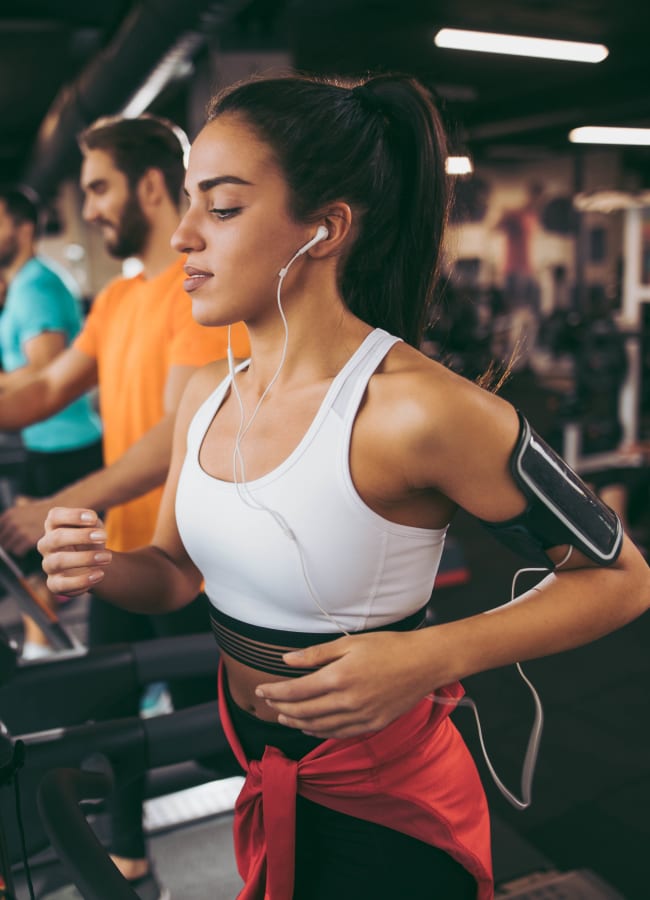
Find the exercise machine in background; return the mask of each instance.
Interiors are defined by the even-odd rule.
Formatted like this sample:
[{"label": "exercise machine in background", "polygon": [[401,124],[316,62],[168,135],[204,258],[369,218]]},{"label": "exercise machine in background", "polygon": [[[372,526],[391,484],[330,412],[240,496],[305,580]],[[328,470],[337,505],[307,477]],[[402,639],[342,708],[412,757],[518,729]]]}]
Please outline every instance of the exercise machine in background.
[{"label": "exercise machine in background", "polygon": [[[130,692],[139,693],[145,685],[164,678],[179,679],[213,675],[216,684],[218,653],[210,633],[103,647],[86,651],[61,652],[45,659],[16,665],[11,662],[12,646],[2,640],[0,700],[3,721],[0,727],[0,872],[4,877],[6,898],[11,897],[11,869],[51,846],[60,851],[65,865],[67,849],[75,846],[66,829],[80,826],[79,813],[65,811],[56,798],[62,794],[79,800],[104,798],[115,781],[123,787],[143,773],[162,773],[163,777],[149,782],[147,795],[160,795],[206,782],[242,774],[220,726],[216,701],[150,718],[106,719],[115,696]],[[78,858],[79,872],[69,872],[85,898],[100,900],[133,896],[113,889],[102,876],[87,881],[94,868]],[[50,773],[59,770],[94,770],[94,777],[63,775],[55,777]],[[95,842],[97,852],[105,853],[94,832],[81,839],[80,847]],[[20,789],[20,822],[17,818],[15,787],[18,780]],[[85,797],[91,784],[94,797]],[[97,873],[105,872],[105,865],[98,865]],[[99,772],[95,760],[104,760]],[[108,860],[118,879],[123,880]]]}]

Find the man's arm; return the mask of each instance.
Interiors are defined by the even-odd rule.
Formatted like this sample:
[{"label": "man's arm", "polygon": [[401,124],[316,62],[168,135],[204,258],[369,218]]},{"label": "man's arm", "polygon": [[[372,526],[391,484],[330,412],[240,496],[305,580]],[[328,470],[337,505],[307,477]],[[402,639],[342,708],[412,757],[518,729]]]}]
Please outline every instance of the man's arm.
[{"label": "man's arm", "polygon": [[54,506],[81,507],[106,510],[135,498],[165,482],[170,462],[175,415],[186,384],[197,367],[191,366],[172,366],[165,386],[164,403],[165,415],[157,425],[152,428],[119,459],[110,466],[99,470],[67,487],[51,497],[15,506],[0,517],[0,543],[13,553],[22,554],[35,545],[43,533],[43,524],[48,511]]},{"label": "man's arm", "polygon": [[15,431],[50,417],[97,384],[97,371],[95,359],[71,346],[57,355],[51,362],[27,376],[15,389],[3,390],[0,394],[0,430]]},{"label": "man's arm", "polygon": [[50,499],[56,506],[84,506],[104,510],[129,501],[165,483],[171,456],[175,416],[187,382],[197,368],[192,366],[171,366],[167,380],[164,395],[164,417],[112,465],[92,474],[59,492]]},{"label": "man's arm", "polygon": [[147,614],[171,612],[190,602],[200,589],[201,575],[189,558],[179,535],[175,514],[175,497],[185,454],[188,427],[196,411],[225,374],[225,363],[204,366],[192,380],[184,394],[176,416],[172,455],[153,537],[150,545],[126,552],[112,551],[101,537],[89,537],[94,532],[103,533],[103,524],[94,511],[56,507],[49,511],[44,527],[45,535],[39,542],[38,548],[43,556],[50,590],[74,596],[91,588],[96,596],[120,607]]},{"label": "man's arm", "polygon": [[66,347],[66,338],[64,332],[53,330],[40,333],[24,343],[23,350],[26,360],[26,364],[9,372],[0,372],[0,391],[14,390],[26,383],[37,373],[63,352]]}]

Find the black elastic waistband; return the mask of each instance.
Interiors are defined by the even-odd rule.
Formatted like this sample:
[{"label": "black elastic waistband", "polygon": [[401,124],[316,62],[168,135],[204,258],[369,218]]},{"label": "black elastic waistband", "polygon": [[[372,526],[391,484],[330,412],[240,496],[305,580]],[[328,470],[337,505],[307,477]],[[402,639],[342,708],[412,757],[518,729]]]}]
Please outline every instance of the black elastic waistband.
[{"label": "black elastic waistband", "polygon": [[[297,677],[313,670],[309,668],[297,668],[287,666],[282,659],[282,655],[289,651],[335,640],[343,635],[338,632],[300,632],[279,630],[253,625],[231,617],[211,606],[210,612],[211,626],[219,647],[227,654],[243,664],[262,671],[287,677]],[[425,622],[426,606],[416,612],[396,622],[361,632],[355,634],[389,631],[409,631],[419,629]]]}]

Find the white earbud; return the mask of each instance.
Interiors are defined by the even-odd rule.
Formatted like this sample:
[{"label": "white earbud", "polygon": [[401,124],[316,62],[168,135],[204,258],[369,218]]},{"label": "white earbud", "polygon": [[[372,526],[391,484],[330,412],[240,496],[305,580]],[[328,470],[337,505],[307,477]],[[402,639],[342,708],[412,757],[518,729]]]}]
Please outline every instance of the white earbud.
[{"label": "white earbud", "polygon": [[324,226],[320,224],[313,238],[311,239],[297,251],[285,267],[282,268],[278,274],[282,280],[285,276],[289,268],[298,257],[306,252],[317,243],[329,237],[328,229]]},{"label": "white earbud", "polygon": [[328,229],[324,226],[320,225],[317,230],[315,236],[302,247],[299,250],[296,255],[301,255],[308,251],[313,246],[317,243],[329,237]]}]

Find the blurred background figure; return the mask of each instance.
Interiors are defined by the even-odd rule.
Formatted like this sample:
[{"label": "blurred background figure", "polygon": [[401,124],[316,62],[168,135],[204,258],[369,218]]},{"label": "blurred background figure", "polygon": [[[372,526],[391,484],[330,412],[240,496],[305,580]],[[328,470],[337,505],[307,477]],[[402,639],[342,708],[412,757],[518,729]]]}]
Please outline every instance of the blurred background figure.
[{"label": "blurred background figure", "polygon": [[3,272],[0,272],[0,310],[4,307],[8,286],[6,279]]},{"label": "blurred background figure", "polygon": [[[3,370],[0,374],[0,391],[14,391],[47,365],[69,346],[80,330],[82,322],[80,302],[71,278],[36,253],[38,210],[35,199],[25,191],[10,187],[0,189],[0,263],[4,299],[0,323],[0,350]],[[101,424],[88,395],[84,394],[50,417],[24,428],[21,433],[26,456],[18,482],[18,492],[23,497],[46,497],[102,465]],[[48,640],[30,618],[24,618],[23,658],[33,658],[49,652]],[[32,587],[50,606],[54,603],[45,586],[38,553],[32,549],[21,558],[21,566],[28,575]]]},{"label": "blurred background figure", "polygon": [[535,270],[534,257],[534,242],[540,227],[540,212],[544,196],[544,187],[533,181],[528,187],[528,195],[522,206],[504,210],[495,227],[505,235],[504,285],[503,298],[505,309],[510,317],[510,331],[509,350],[517,355],[513,363],[514,369],[526,367],[536,342],[540,309],[540,289]]}]

